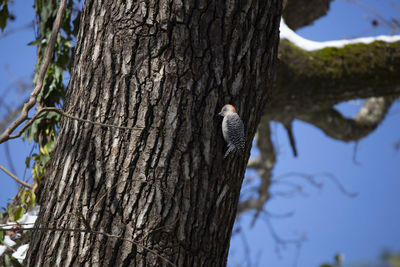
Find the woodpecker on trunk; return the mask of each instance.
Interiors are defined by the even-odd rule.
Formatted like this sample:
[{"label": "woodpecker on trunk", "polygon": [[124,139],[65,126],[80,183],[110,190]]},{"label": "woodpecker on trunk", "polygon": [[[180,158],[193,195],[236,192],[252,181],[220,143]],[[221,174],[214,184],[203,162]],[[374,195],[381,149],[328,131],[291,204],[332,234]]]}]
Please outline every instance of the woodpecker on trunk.
[{"label": "woodpecker on trunk", "polygon": [[235,106],[228,104],[223,107],[221,111],[218,115],[223,116],[222,126],[222,130],[223,136],[227,144],[227,149],[224,156],[224,160],[231,152],[237,152],[242,153],[244,152],[245,144],[244,125],[242,121],[236,111]]}]

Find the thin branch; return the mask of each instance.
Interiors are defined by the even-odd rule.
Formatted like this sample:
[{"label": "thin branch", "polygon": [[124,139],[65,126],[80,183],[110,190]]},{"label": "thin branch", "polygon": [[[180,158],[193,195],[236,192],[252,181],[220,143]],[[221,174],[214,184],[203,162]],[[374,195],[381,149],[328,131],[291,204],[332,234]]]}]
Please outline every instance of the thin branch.
[{"label": "thin branch", "polygon": [[294,216],[295,212],[293,211],[288,212],[281,214],[272,213],[266,210],[265,209],[265,214],[271,218],[280,218],[278,219],[287,218]]},{"label": "thin branch", "polygon": [[131,127],[123,126],[119,126],[111,124],[102,123],[89,120],[77,117],[67,113],[58,108],[52,107],[43,107],[38,110],[35,114],[21,129],[18,133],[14,135],[10,135],[7,140],[14,139],[20,137],[23,133],[36,119],[40,118],[41,114],[45,112],[55,112],[65,117],[70,119],[75,120],[86,123],[89,123],[97,126],[114,128],[126,130],[136,130],[141,129],[143,128],[139,126]]},{"label": "thin branch", "polygon": [[8,124],[12,121],[21,113],[23,106],[23,104],[22,104],[13,110],[9,111],[5,117],[4,117],[0,123],[0,132],[3,132],[6,128]]},{"label": "thin branch", "polygon": [[0,227],[0,231],[21,231],[25,230],[26,231],[54,231],[65,232],[86,233],[99,235],[103,235],[110,238],[114,238],[128,242],[133,244],[153,254],[168,263],[173,266],[178,266],[172,262],[165,257],[159,254],[154,250],[142,245],[136,241],[116,235],[110,234],[105,232],[92,230],[88,229],[69,228],[65,228],[43,227],[35,227],[31,228],[23,227],[14,227],[11,229],[6,229],[2,227]]},{"label": "thin branch", "polygon": [[283,247],[288,244],[294,244],[298,246],[300,246],[307,239],[304,233],[298,238],[289,239],[285,239],[281,238],[273,226],[268,215],[264,212],[262,213],[262,217],[266,224],[273,238],[276,243],[276,250],[280,256],[280,246]]},{"label": "thin branch", "polygon": [[239,235],[242,241],[242,244],[244,248],[245,257],[247,262],[247,266],[252,267],[253,265],[252,266],[250,251],[249,244],[243,231],[241,231],[240,230]]},{"label": "thin branch", "polygon": [[400,141],[397,141],[394,145],[395,150],[398,151],[400,150]]},{"label": "thin branch", "polygon": [[16,173],[16,170],[13,163],[10,151],[9,144],[7,143],[5,143],[4,146],[6,158],[10,169],[12,173]]},{"label": "thin branch", "polygon": [[17,182],[26,187],[32,189],[32,185],[29,184],[24,181],[6,169],[4,166],[0,165],[0,169],[3,170],[3,171]]},{"label": "thin branch", "polygon": [[290,173],[283,174],[279,176],[274,177],[272,180],[273,184],[274,183],[283,179],[293,177],[297,177],[302,178],[308,182],[312,185],[317,188],[321,188],[322,184],[317,182],[316,179],[318,177],[324,178],[323,177],[327,178],[333,182],[339,189],[341,192],[347,196],[352,197],[356,197],[358,194],[354,192],[349,192],[343,185],[333,174],[327,173],[306,174],[297,172],[288,172]]},{"label": "thin branch", "polygon": [[0,35],[0,40],[7,37],[8,36],[17,32],[25,30],[31,28],[33,29],[34,25],[34,22],[32,21],[22,26],[15,28],[10,29],[6,31]]},{"label": "thin branch", "polygon": [[353,162],[353,163],[357,165],[361,165],[361,164],[357,159],[358,146],[359,142],[357,140],[354,145],[353,154],[353,158],[352,156]]},{"label": "thin branch", "polygon": [[380,22],[390,29],[391,29],[392,33],[393,34],[398,31],[399,27],[400,26],[393,21],[388,20],[384,17],[379,14],[374,8],[369,7],[369,6],[364,4],[357,0],[348,0],[346,1],[352,3],[369,12],[375,16]]},{"label": "thin branch", "polygon": [[297,150],[295,141],[293,133],[293,120],[288,121],[290,122],[284,122],[283,124],[285,129],[286,129],[288,136],[290,144],[294,157],[297,157]]},{"label": "thin branch", "polygon": [[42,64],[39,71],[36,85],[34,89],[30,95],[29,100],[25,103],[23,107],[20,115],[0,136],[0,143],[7,141],[14,130],[24,122],[28,117],[28,113],[31,108],[35,105],[37,97],[41,90],[43,85],[43,81],[49,65],[53,57],[55,44],[59,30],[61,25],[64,12],[66,5],[66,0],[61,0],[61,2],[57,12],[56,18],[54,22],[51,34]]}]

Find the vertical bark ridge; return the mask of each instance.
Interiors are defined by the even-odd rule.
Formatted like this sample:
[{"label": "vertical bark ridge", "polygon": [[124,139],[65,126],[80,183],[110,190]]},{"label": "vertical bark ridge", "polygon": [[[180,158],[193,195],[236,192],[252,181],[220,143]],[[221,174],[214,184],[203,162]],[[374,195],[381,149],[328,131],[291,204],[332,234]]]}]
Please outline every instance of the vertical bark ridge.
[{"label": "vertical bark ridge", "polygon": [[[162,266],[168,265],[163,259],[143,248],[147,247],[180,266],[225,266],[241,184],[252,140],[272,83],[276,56],[280,8],[280,1],[238,1],[233,0],[201,1],[158,0],[150,1],[86,1],[83,11],[74,64],[64,109],[73,115],[99,122],[138,128],[130,131],[113,128],[103,128],[70,120],[63,120],[51,168],[48,172],[38,225],[85,229],[88,223],[92,229],[134,240],[139,246],[125,240],[90,233],[34,232],[27,263],[30,266]],[[221,121],[215,118],[218,109],[226,103],[234,104],[245,122],[247,141],[246,154],[223,160],[224,144],[220,130]]]}]

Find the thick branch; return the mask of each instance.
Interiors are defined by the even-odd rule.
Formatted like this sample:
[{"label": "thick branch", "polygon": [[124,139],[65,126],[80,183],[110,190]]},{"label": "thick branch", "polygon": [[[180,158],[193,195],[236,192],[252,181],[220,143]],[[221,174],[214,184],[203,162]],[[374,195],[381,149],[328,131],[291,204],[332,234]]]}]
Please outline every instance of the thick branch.
[{"label": "thick branch", "polygon": [[355,117],[354,119],[345,118],[340,112],[333,108],[327,110],[310,113],[298,114],[295,116],[299,119],[309,123],[321,129],[327,135],[335,139],[346,141],[356,141],[366,136],[376,129],[377,126],[382,122],[390,107],[394,99],[390,97],[377,97],[368,99]]},{"label": "thick branch", "polygon": [[333,0],[287,0],[287,3],[285,7],[283,12],[283,16],[285,20],[289,27],[295,30],[304,26],[312,24],[315,20],[321,17],[326,15],[329,9],[330,3]]},{"label": "thick branch", "polygon": [[[377,96],[392,96],[400,93],[400,76],[398,72],[400,68],[400,42],[391,43],[377,42],[369,44],[355,44],[346,46],[342,48],[327,48],[311,52],[304,51],[283,39],[280,44],[280,64],[278,73],[277,82],[272,94],[273,100],[268,108],[273,110],[267,113],[276,115],[275,120],[281,121],[280,117],[284,108],[286,113],[302,110],[316,110],[327,109],[340,102],[357,98],[367,98]],[[273,112],[276,108],[279,112]]]}]

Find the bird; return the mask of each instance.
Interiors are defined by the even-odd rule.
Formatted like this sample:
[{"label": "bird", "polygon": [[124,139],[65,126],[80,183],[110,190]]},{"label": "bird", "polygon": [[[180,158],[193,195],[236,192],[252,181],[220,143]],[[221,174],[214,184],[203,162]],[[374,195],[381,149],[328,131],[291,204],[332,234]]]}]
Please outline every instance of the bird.
[{"label": "bird", "polygon": [[222,130],[223,136],[227,145],[227,149],[224,155],[224,160],[231,152],[240,153],[244,153],[245,143],[244,125],[236,110],[234,106],[230,104],[227,104],[222,107],[221,112],[218,113],[219,116],[223,116],[222,125]]}]

